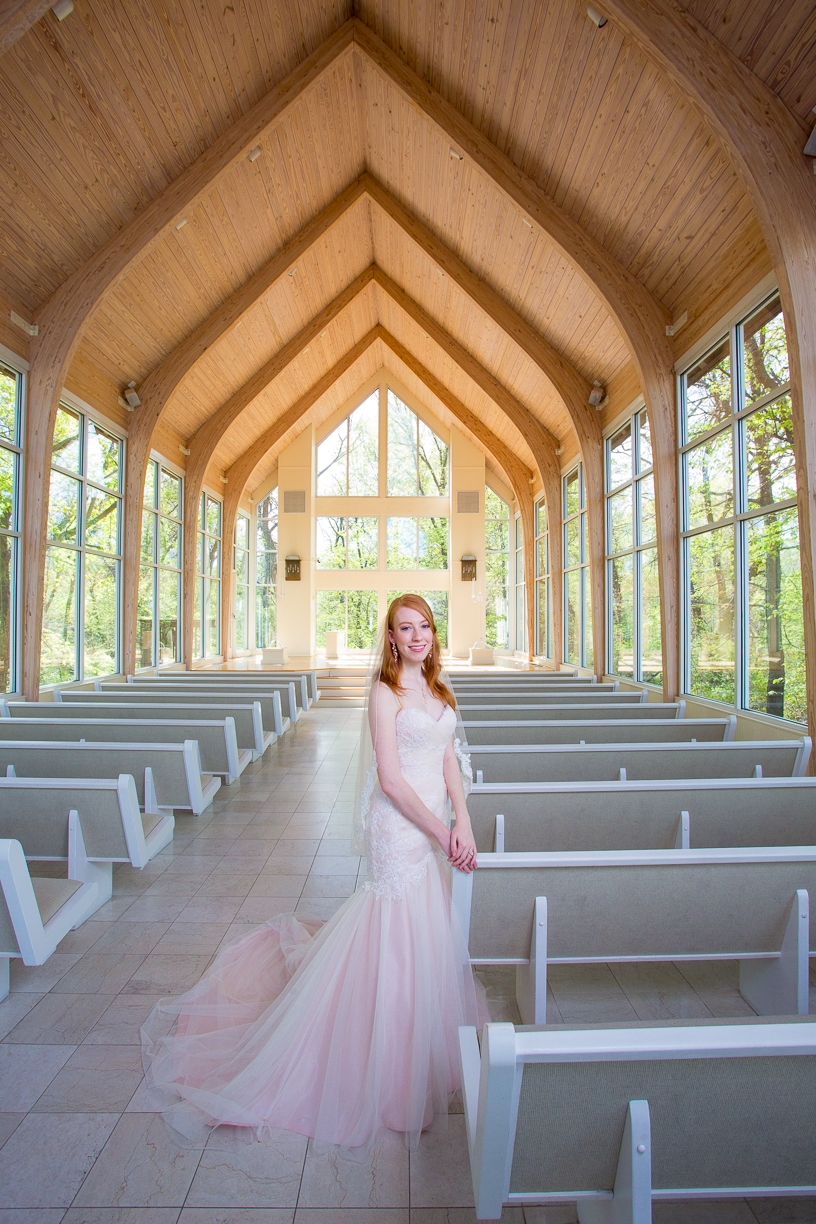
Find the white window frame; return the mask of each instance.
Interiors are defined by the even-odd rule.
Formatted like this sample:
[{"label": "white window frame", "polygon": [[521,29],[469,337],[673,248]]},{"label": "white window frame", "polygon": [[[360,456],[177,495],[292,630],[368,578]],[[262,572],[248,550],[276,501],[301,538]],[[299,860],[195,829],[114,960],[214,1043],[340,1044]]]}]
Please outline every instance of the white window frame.
[{"label": "white window frame", "polygon": [[17,415],[15,440],[3,439],[1,446],[16,455],[15,494],[12,516],[12,527],[1,532],[14,541],[11,571],[8,677],[7,696],[21,693],[22,595],[22,584],[20,580],[22,561],[22,553],[25,464],[24,446],[29,364],[4,346],[0,344],[0,361],[17,379]]}]

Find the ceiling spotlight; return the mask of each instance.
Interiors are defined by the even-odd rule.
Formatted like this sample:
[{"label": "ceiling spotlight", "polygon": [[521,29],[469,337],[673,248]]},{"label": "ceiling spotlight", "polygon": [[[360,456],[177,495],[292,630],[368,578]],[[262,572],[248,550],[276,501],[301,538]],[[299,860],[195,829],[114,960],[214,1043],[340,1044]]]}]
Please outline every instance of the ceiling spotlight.
[{"label": "ceiling spotlight", "polygon": [[261,155],[262,151],[260,146],[255,146],[247,155],[248,161],[253,162],[257,160]]},{"label": "ceiling spotlight", "polygon": [[179,220],[176,224],[175,229],[179,232],[187,223],[188,219],[185,217]]},{"label": "ceiling spotlight", "polygon": [[594,5],[590,4],[587,7],[587,15],[590,19],[599,29],[604,27],[607,24],[608,18],[601,13]]},{"label": "ceiling spotlight", "polygon": [[73,0],[57,0],[57,3],[51,7],[51,11],[58,20],[62,21],[66,18],[73,12],[74,8]]},{"label": "ceiling spotlight", "polygon": [[588,399],[588,403],[594,407],[599,408],[604,397],[605,392],[603,386],[598,380],[594,380],[593,386]]},{"label": "ceiling spotlight", "polygon": [[289,277],[293,277],[294,275],[297,270],[297,266],[296,266],[291,269],[288,272]]},{"label": "ceiling spotlight", "polygon": [[530,221],[525,218],[522,218],[522,223],[526,226],[531,230],[533,230],[533,225]]},{"label": "ceiling spotlight", "polygon": [[451,158],[459,161],[463,161],[463,154],[462,154],[452,147],[450,149],[450,154]]},{"label": "ceiling spotlight", "polygon": [[133,379],[128,385],[124,392],[124,397],[131,409],[134,409],[141,405],[142,402],[136,390],[136,383]]}]

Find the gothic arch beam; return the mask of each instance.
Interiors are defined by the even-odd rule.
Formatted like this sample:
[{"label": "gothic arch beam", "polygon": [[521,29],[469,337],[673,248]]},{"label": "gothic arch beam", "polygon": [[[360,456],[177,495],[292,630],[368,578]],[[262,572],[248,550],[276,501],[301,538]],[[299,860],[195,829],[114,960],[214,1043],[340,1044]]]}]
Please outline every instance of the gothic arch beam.
[{"label": "gothic arch beam", "polygon": [[807,130],[781,100],[750,70],[674,0],[607,0],[603,8],[617,25],[672,82],[697,109],[733,159],[751,197],[774,263],[786,323],[791,373],[803,591],[808,723],[812,735],[816,728],[816,184],[810,163],[802,153]]}]

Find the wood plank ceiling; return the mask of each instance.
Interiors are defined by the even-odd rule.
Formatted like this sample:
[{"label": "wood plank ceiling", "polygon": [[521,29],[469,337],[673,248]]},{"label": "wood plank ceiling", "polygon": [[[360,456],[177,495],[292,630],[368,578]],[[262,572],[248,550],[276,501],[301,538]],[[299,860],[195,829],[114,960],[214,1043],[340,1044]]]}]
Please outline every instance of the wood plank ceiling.
[{"label": "wood plank ceiling", "polygon": [[[611,23],[599,31],[576,0],[478,1],[334,0],[75,0],[75,11],[60,24],[49,11],[0,59],[0,292],[5,306],[30,318],[60,285],[267,91],[354,14],[506,154],[675,314],[686,310],[702,324],[706,309],[746,267],[769,267],[755,216],[733,166],[703,123]],[[452,154],[450,143],[357,48],[350,48],[260,141],[261,157],[239,161],[188,214],[186,224],[153,249],[105,300],[84,336],[68,382],[117,420],[116,391],[133,378],[138,382],[356,177],[366,171],[590,380],[631,388],[632,372],[627,346],[598,296],[546,238],[535,232],[482,171]],[[576,443],[564,404],[537,366],[376,202],[364,195],[201,359],[171,398],[161,424],[168,437],[187,439],[248,379],[374,263],[574,452]],[[378,323],[382,325],[532,467],[528,445],[491,399],[379,284],[369,283],[249,406],[221,439],[212,461],[222,471]],[[687,8],[803,117],[816,102],[816,18],[811,0],[689,0]],[[303,421],[324,421],[382,362],[447,422],[451,415],[379,340],[312,407]],[[252,477],[259,484],[295,431],[289,431]]]}]

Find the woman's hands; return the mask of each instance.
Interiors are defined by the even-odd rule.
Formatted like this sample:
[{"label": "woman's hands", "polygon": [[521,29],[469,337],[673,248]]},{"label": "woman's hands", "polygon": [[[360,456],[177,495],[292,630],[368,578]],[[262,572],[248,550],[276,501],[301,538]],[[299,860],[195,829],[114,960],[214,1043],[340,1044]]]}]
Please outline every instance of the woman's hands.
[{"label": "woman's hands", "polygon": [[449,860],[451,864],[466,873],[473,871],[477,866],[477,855],[475,843],[472,832],[468,824],[461,827],[458,820],[450,835],[450,849]]}]

